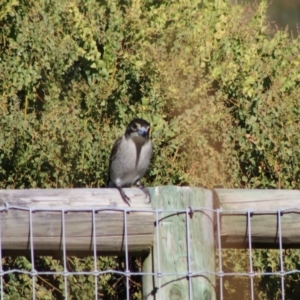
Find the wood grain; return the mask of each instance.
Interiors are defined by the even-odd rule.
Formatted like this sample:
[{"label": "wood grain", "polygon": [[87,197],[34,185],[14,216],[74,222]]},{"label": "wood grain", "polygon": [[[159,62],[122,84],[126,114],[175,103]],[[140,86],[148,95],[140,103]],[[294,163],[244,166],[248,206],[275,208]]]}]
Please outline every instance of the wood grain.
[{"label": "wood grain", "polygon": [[[131,198],[131,207],[124,203],[116,189],[31,189],[27,190],[0,190],[1,246],[3,250],[30,250],[30,214],[32,222],[32,233],[34,250],[63,251],[63,224],[65,229],[65,247],[67,251],[89,252],[93,251],[93,210],[95,210],[95,220],[96,244],[98,252],[124,254],[125,248],[125,216],[127,224],[128,250],[135,253],[148,251],[152,245],[154,228],[154,215],[151,204],[147,204],[144,193],[138,189],[125,189],[126,194]],[[125,210],[133,210],[129,213]],[[149,210],[143,212],[138,210]]]},{"label": "wood grain", "polygon": [[[215,288],[215,277],[211,272],[215,272],[215,250],[214,237],[213,206],[212,192],[208,190],[198,188],[167,186],[169,187],[156,187],[153,191],[153,204],[157,209],[171,210],[170,212],[164,211],[158,214],[157,231],[155,233],[153,250],[144,262],[143,269],[144,272],[153,272],[156,274],[162,273],[160,276],[143,276],[143,299],[216,299]],[[199,208],[203,208],[208,209],[203,211],[195,211],[191,214],[185,212],[189,206],[194,209]],[[190,272],[191,277],[187,279],[188,272]],[[179,210],[183,211],[183,213],[175,213]]]},{"label": "wood grain", "polygon": [[282,213],[280,217],[281,227],[281,235],[284,248],[299,248],[300,244],[300,191],[296,190],[287,190],[237,189],[217,189],[215,190],[221,213],[221,225],[222,247],[233,248],[247,248],[249,245],[247,211],[251,212],[250,222],[251,230],[252,247],[261,248],[279,248],[280,230],[278,212],[280,209]]}]

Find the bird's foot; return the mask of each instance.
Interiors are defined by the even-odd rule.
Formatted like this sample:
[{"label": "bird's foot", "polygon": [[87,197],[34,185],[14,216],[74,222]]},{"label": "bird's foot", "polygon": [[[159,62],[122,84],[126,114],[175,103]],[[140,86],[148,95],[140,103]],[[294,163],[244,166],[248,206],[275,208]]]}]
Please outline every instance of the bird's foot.
[{"label": "bird's foot", "polygon": [[117,189],[118,189],[123,200],[127,205],[128,203],[129,208],[130,206],[130,199],[125,193],[121,187],[117,187]]},{"label": "bird's foot", "polygon": [[136,184],[136,186],[144,192],[146,199],[148,196],[149,200],[147,203],[150,203],[151,202],[151,198],[148,188],[144,186],[138,181]]}]

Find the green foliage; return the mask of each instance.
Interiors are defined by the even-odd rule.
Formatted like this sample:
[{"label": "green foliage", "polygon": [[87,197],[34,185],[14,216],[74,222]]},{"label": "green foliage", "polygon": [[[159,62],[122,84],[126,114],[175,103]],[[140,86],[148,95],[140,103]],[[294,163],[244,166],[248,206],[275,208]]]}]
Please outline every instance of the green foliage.
[{"label": "green foliage", "polygon": [[[64,275],[38,275],[34,278],[36,290],[36,299],[45,300],[64,299],[65,291]],[[4,300],[15,299],[32,299],[32,292],[33,280],[30,275],[14,272],[4,276],[5,283],[4,286],[5,296]],[[97,277],[98,295],[98,299],[122,299],[126,298],[126,289],[124,277],[112,272]],[[95,299],[95,277],[92,275],[70,275],[67,277],[68,299],[79,300],[88,299]],[[94,272],[94,257],[88,257],[78,258],[73,256],[67,258],[67,267],[69,272]],[[61,260],[48,256],[36,257],[35,262],[35,269],[45,272],[49,271],[62,273],[64,269]],[[4,271],[8,271],[14,269],[31,272],[32,266],[28,258],[22,256],[17,258],[5,257],[2,263]],[[97,259],[97,270],[101,271],[112,270],[125,272],[124,261],[116,257],[102,257]],[[141,299],[141,276],[132,276],[130,279],[130,287],[132,299],[135,300]],[[131,258],[129,267],[132,272],[141,272],[141,261],[137,258]]]},{"label": "green foliage", "polygon": [[247,28],[242,23],[241,15],[231,24],[232,32],[223,36],[220,43],[221,53],[226,54],[226,60],[218,54],[214,63],[213,75],[218,81],[221,92],[233,118],[233,125],[230,134],[226,137],[227,141],[225,153],[232,153],[233,158],[231,163],[236,165],[236,185],[248,188],[299,188],[299,172],[298,163],[300,158],[297,149],[299,142],[298,131],[299,101],[298,97],[299,89],[299,74],[297,67],[300,58],[298,53],[299,45],[299,39],[291,40],[285,32],[277,31],[273,37],[269,39],[265,19],[265,7],[263,3],[255,13]]},{"label": "green foliage", "polygon": [[[278,300],[282,298],[281,289],[281,277],[278,275],[272,275],[271,273],[280,272],[280,255],[279,250],[271,249],[255,249],[252,254],[252,258],[254,275],[254,297],[259,300],[274,299]],[[237,299],[251,299],[251,290],[249,277],[245,275],[250,271],[249,252],[248,250],[235,249],[230,249],[230,251],[223,249],[222,258],[224,265],[222,270],[226,273],[234,272],[242,275],[236,276],[225,276],[223,288],[224,294],[224,299],[232,300]],[[285,299],[297,299],[300,291],[299,288],[299,274],[295,272],[295,273],[285,276],[284,285],[285,283]],[[285,271],[290,270],[299,270],[300,264],[299,255],[300,253],[298,249],[287,249],[283,251],[283,268]],[[259,275],[263,273],[265,274],[269,273],[268,275]]]},{"label": "green foliage", "polygon": [[297,134],[299,74],[298,39],[291,40],[285,32],[278,31],[270,38],[265,20],[265,7],[263,3],[247,20],[245,9],[239,6],[230,6],[223,2],[208,2],[201,5],[193,1],[155,5],[146,5],[136,2],[121,5],[113,1],[102,5],[98,2],[73,0],[52,4],[44,1],[9,3],[5,8],[7,13],[2,16],[1,67],[1,91],[0,184],[2,188],[39,187],[88,187],[105,185],[108,156],[113,140],[121,134],[126,123],[135,116],[147,118],[152,124],[155,155],[147,178],[148,184],[190,184],[210,187],[217,184],[224,186],[298,188],[299,140]]},{"label": "green foliage", "polygon": [[[207,187],[215,186],[254,188],[299,188],[300,140],[298,133],[300,108],[299,103],[299,38],[291,39],[286,32],[278,31],[271,34],[266,19],[266,6],[264,2],[250,12],[249,7],[233,6],[224,1],[126,1],[66,0],[52,2],[45,0],[33,1],[11,1],[0,4],[0,181],[0,188],[105,187],[109,152],[114,140],[123,133],[125,125],[134,117],[142,117],[151,122],[155,149],[151,167],[145,179],[147,185],[186,184]],[[26,300],[31,291],[28,276],[13,273],[6,277],[5,289],[11,300],[18,292]],[[49,299],[48,292],[58,293],[64,279],[57,277],[47,284],[48,278],[38,278],[37,287],[40,299]],[[72,294],[83,288],[90,297],[93,278],[73,276],[69,281]],[[265,288],[258,297],[278,298],[278,282],[262,279],[256,281],[256,286]],[[279,266],[272,252],[259,252],[255,254],[258,270],[271,264],[267,257],[272,258],[272,269]],[[112,282],[120,282],[110,274],[101,278],[103,286],[102,294],[117,300],[116,289],[111,288]],[[228,270],[245,267],[242,252],[227,253]],[[40,258],[43,268],[59,271],[61,264],[51,258]],[[31,270],[24,258],[6,258],[7,268],[15,264],[24,269]],[[286,264],[298,269],[298,252],[289,251],[285,255]],[[71,268],[86,269],[91,261],[73,259],[70,263]],[[287,294],[297,291],[296,276],[291,276],[287,281]],[[237,290],[229,281],[227,291],[234,297]],[[121,267],[111,258],[107,263],[113,270]],[[138,289],[132,288],[136,299],[141,298]]]}]

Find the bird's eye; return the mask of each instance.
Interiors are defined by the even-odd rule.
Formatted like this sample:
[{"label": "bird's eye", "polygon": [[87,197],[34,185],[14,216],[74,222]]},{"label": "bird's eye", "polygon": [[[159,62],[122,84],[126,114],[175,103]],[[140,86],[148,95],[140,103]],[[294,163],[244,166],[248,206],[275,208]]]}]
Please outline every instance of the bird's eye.
[{"label": "bird's eye", "polygon": [[137,130],[137,126],[138,127],[136,123],[132,124],[131,128],[134,130]]}]

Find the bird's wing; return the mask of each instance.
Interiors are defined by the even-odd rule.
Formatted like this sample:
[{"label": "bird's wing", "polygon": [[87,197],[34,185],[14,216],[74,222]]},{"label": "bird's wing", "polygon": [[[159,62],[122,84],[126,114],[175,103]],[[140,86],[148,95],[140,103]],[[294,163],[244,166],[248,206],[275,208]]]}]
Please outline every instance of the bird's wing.
[{"label": "bird's wing", "polygon": [[118,150],[119,148],[119,146],[122,140],[122,136],[116,140],[112,148],[110,155],[109,162],[108,173],[108,177],[107,186],[109,186],[110,178],[110,167],[112,162],[115,158]]}]

